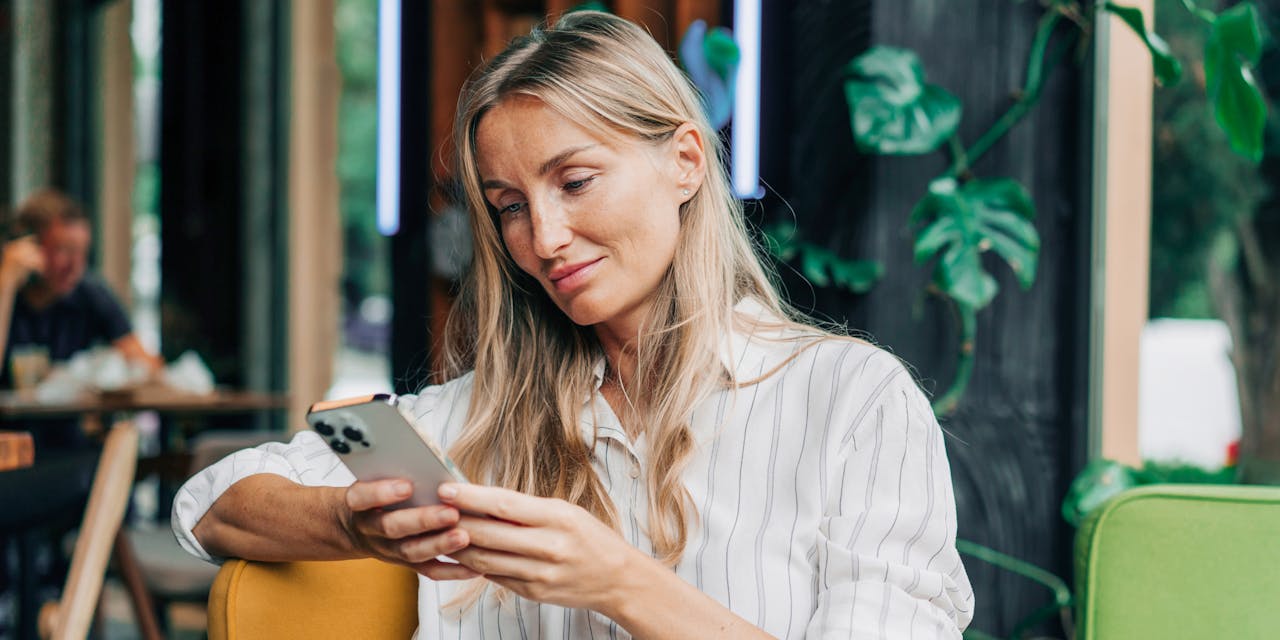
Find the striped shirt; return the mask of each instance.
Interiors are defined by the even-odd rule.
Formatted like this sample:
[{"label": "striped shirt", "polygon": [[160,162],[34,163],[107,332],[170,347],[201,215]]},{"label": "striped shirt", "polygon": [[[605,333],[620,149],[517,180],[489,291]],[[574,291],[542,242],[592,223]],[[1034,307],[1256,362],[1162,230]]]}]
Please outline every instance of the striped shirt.
[{"label": "striped shirt", "polygon": [[[955,504],[942,433],[927,400],[897,358],[868,344],[845,340],[787,341],[735,333],[727,359],[740,380],[752,380],[781,365],[777,373],[749,386],[717,392],[697,407],[690,423],[698,446],[682,478],[699,512],[675,573],[746,620],[779,638],[958,638],[972,617],[974,596],[955,544]],[[599,613],[536,603],[510,594],[499,600],[489,588],[479,605],[462,614],[441,610],[463,583],[419,580],[419,628],[424,638],[627,638],[626,631]],[[183,486],[174,502],[174,530],[183,546],[195,555],[214,562],[190,532],[211,505],[234,482],[256,473],[272,473],[311,486],[346,486],[355,480],[316,434],[301,431],[289,444],[273,443],[235,453],[196,475]],[[635,548],[653,554],[646,532],[648,489],[643,436],[633,442],[598,392],[584,401],[581,420],[587,442],[595,442],[595,469],[615,504],[622,534]],[[402,399],[401,410],[413,416],[416,426],[446,447],[456,440],[466,415],[472,386],[471,374]]]}]

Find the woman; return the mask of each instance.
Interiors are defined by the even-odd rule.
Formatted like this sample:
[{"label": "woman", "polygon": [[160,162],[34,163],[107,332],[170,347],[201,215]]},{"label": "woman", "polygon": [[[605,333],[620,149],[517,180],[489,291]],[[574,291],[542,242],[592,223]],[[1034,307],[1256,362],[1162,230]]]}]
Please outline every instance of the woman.
[{"label": "woman", "polygon": [[238,454],[190,480],[175,504],[175,528],[186,547],[200,556],[273,560],[376,557],[418,569],[420,626],[431,637],[729,637],[957,637],[971,616],[972,593],[954,545],[954,503],[940,430],[925,399],[897,360],[876,348],[789,320],[748,240],[739,206],[729,191],[717,137],[707,124],[694,91],[658,45],[635,25],[606,14],[580,11],[513,43],[468,85],[459,104],[455,133],[458,172],[472,216],[475,263],[450,327],[449,382],[402,401],[418,426],[444,445],[474,483],[441,486],[442,506],[382,512],[410,491],[406,482],[356,483],[314,434]]}]

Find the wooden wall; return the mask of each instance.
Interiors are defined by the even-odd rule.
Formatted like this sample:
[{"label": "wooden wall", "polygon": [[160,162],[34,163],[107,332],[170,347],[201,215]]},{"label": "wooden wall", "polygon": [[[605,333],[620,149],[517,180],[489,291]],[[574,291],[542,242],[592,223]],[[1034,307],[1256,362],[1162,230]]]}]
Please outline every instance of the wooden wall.
[{"label": "wooden wall", "polygon": [[[971,144],[1010,103],[1013,91],[1023,83],[1026,56],[1041,10],[1037,3],[979,0],[959,3],[940,0],[861,0],[837,3],[803,0],[766,3],[765,27],[762,177],[776,192],[765,199],[763,217],[775,220],[791,215],[782,199],[792,207],[801,229],[843,255],[880,260],[887,276],[870,294],[859,296],[828,289],[814,290],[794,277],[786,278],[794,302],[867,333],[911,363],[927,389],[941,393],[952,379],[957,329],[945,308],[923,290],[931,272],[913,264],[908,215],[929,181],[946,167],[942,154],[913,158],[867,157],[855,151],[840,75],[848,61],[875,43],[905,47],[918,51],[931,82],[947,88],[965,103],[961,136]],[[1069,579],[1071,535],[1058,510],[1067,484],[1085,456],[1088,315],[1089,135],[1085,66],[1066,63],[1048,83],[1040,107],[975,167],[979,175],[1016,177],[1032,191],[1038,211],[1036,224],[1043,241],[1039,279],[1031,291],[1020,291],[1006,266],[990,261],[1003,292],[979,317],[975,376],[958,413],[943,420],[958,502],[960,535],[1025,559]],[[967,564],[979,600],[975,628],[1006,633],[1013,623],[1050,599],[1039,587],[970,559]]]}]

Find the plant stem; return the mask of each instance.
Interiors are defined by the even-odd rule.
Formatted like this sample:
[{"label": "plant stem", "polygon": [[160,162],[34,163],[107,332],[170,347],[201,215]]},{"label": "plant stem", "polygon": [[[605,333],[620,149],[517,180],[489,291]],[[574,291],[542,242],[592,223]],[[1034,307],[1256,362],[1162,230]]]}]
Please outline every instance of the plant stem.
[{"label": "plant stem", "polygon": [[974,163],[1031,110],[1039,99],[1045,75],[1045,61],[1047,48],[1053,31],[1062,16],[1059,10],[1050,10],[1040,20],[1028,58],[1026,82],[1017,100],[988,131],[981,136],[961,157],[965,158],[966,166],[961,167],[954,162],[945,175],[952,177],[956,177]]},{"label": "plant stem", "polygon": [[962,142],[957,134],[953,134],[948,140],[949,148],[952,158],[952,163],[951,165],[954,175],[962,175],[968,170],[969,164],[967,154]]},{"label": "plant stem", "polygon": [[956,373],[950,387],[933,404],[934,411],[941,415],[947,415],[953,412],[963,396],[971,378],[974,366],[974,344],[976,336],[976,311],[972,306],[947,298],[953,305],[959,320],[961,331]]},{"label": "plant stem", "polygon": [[971,541],[963,539],[956,539],[956,547],[961,553],[975,557],[995,566],[1012,572],[1041,585],[1053,592],[1055,605],[1059,607],[1068,606],[1073,602],[1070,588],[1065,581],[1053,574],[1032,564]]},{"label": "plant stem", "polygon": [[1074,601],[1070,588],[1064,580],[1032,564],[971,541],[963,539],[956,539],[956,549],[964,554],[975,557],[992,565],[1011,572],[1044,586],[1054,594],[1054,601],[1039,608],[1016,624],[1009,638],[1023,638],[1028,630],[1036,626],[1056,613],[1063,615],[1064,630],[1072,626],[1069,617],[1071,607]]}]

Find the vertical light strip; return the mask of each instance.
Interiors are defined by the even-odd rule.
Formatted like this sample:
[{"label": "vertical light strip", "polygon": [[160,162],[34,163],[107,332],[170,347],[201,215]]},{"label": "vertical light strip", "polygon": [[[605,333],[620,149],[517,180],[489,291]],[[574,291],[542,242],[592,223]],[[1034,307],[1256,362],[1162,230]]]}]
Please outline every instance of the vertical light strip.
[{"label": "vertical light strip", "polygon": [[741,198],[761,198],[763,194],[759,180],[761,12],[761,0],[734,0],[734,32],[741,54],[735,90],[732,125],[732,160],[731,177],[735,194]]},{"label": "vertical light strip", "polygon": [[386,236],[394,235],[399,230],[400,132],[400,83],[401,79],[400,46],[401,23],[400,14],[400,0],[379,0],[378,38],[378,83],[377,168],[376,200],[377,226],[380,233]]}]

